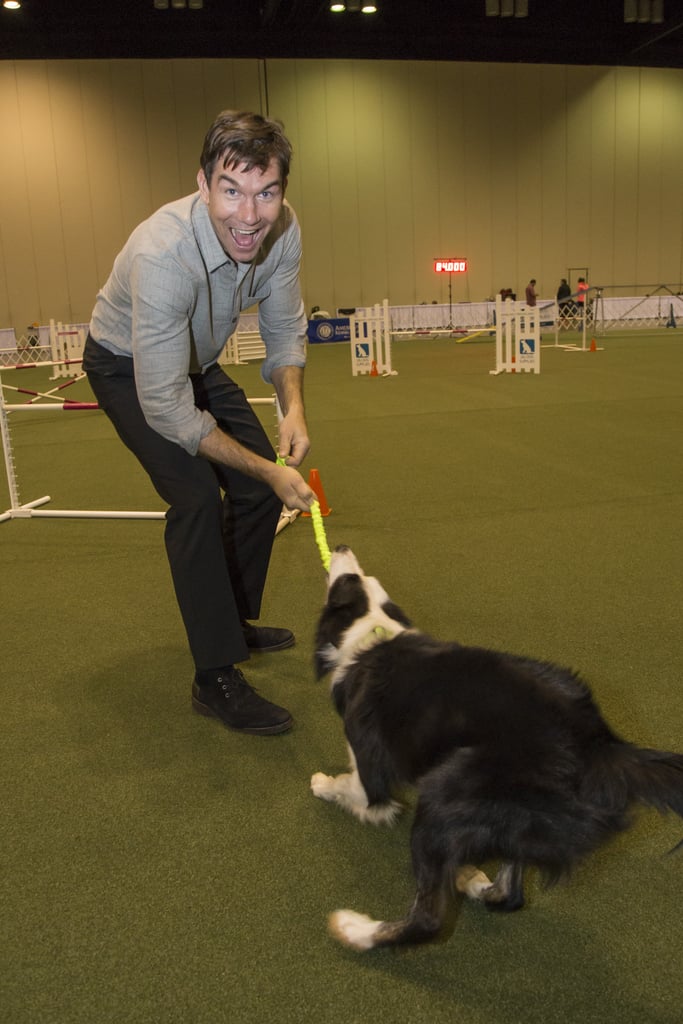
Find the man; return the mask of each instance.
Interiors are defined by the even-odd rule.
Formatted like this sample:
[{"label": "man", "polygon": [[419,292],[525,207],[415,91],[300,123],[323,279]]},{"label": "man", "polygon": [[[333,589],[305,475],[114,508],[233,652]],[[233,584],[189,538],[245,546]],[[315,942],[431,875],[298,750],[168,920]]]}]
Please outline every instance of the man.
[{"label": "man", "polygon": [[556,298],[558,305],[559,318],[562,326],[566,327],[566,320],[570,312],[571,300],[571,289],[566,279],[562,278],[557,290]]},{"label": "man", "polygon": [[537,293],[535,287],[536,283],[536,279],[531,279],[526,288],[526,302],[527,306],[534,307],[536,306],[537,298]]},{"label": "man", "polygon": [[[200,191],[164,206],[135,229],[115,261],[111,275],[97,296],[82,362],[95,395],[123,441],[137,457],[167,506],[165,543],[176,594],[196,669],[191,693],[194,709],[240,731],[259,734],[282,733],[293,726],[290,712],[265,699],[249,686],[238,666],[253,651],[279,651],[295,643],[290,630],[254,626],[249,620],[258,618],[273,540],[282,505],[306,511],[316,497],[296,468],[310,450],[303,405],[306,320],[298,279],[301,254],[300,230],[294,212],[284,200],[292,148],[279,123],[256,114],[226,111],[219,115],[205,137],[197,180]],[[216,362],[226,341],[236,326],[242,309],[258,304],[260,332],[267,348],[261,376],[275,387],[283,415],[278,436],[282,466],[243,392]]]}]

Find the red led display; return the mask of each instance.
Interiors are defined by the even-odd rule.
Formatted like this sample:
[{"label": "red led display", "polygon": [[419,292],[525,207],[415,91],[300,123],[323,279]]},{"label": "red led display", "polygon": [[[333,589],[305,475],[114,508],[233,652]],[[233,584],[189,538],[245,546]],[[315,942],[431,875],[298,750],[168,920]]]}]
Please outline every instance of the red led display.
[{"label": "red led display", "polygon": [[452,273],[462,273],[467,271],[467,260],[461,259],[447,259],[434,259],[434,271],[437,273],[445,272]]}]

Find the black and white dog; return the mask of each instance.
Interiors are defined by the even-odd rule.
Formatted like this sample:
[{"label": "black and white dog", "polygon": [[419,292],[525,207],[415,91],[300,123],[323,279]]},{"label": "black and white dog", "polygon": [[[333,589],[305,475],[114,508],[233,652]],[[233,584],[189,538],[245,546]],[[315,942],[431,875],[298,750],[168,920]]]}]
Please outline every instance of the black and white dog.
[{"label": "black and white dog", "polygon": [[[495,909],[510,911],[523,906],[523,877],[526,866],[536,866],[549,881],[565,875],[577,861],[630,824],[629,807],[638,802],[683,816],[683,755],[635,747],[616,736],[601,716],[587,686],[571,671],[549,663],[482,648],[442,642],[416,631],[375,578],[365,576],[352,550],[340,546],[331,556],[326,603],[317,627],[315,662],[318,678],[331,671],[332,699],[343,721],[351,757],[351,772],[333,777],[316,772],[310,783],[315,796],[338,804],[364,822],[391,824],[401,807],[395,798],[403,785],[415,786],[418,796],[410,843],[417,893],[412,907],[401,921],[378,921],[350,910],[338,910],[330,916],[331,933],[354,949],[426,941],[436,936],[443,924],[450,887]],[[494,859],[502,863],[493,883],[475,866]]]}]

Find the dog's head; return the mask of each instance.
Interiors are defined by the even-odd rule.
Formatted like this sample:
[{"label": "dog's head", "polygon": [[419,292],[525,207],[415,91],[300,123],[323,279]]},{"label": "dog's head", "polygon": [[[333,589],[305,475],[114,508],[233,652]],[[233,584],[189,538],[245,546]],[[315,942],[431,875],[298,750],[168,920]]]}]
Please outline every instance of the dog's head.
[{"label": "dog's head", "polygon": [[332,553],[329,567],[327,598],[317,626],[315,646],[315,668],[317,680],[333,669],[350,663],[363,651],[381,641],[390,639],[398,633],[411,626],[411,622],[403,612],[389,597],[375,577],[366,576],[351,549],[342,545]]}]

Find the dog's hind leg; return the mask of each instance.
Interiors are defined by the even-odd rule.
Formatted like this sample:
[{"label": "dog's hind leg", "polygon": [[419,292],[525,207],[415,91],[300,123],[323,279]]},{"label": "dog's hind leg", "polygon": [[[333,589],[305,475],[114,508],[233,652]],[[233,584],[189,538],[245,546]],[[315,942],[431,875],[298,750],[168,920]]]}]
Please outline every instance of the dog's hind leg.
[{"label": "dog's hind leg", "polygon": [[524,871],[524,865],[517,862],[503,862],[490,888],[482,891],[481,897],[490,911],[511,912],[522,908],[524,904],[523,877]]},{"label": "dog's hind leg", "polygon": [[457,891],[471,899],[478,900],[482,900],[484,892],[492,887],[492,883],[488,876],[474,865],[467,864],[457,867],[455,883]]},{"label": "dog's hind leg", "polygon": [[328,924],[331,934],[340,941],[358,951],[366,951],[374,947],[425,942],[434,938],[441,928],[445,913],[445,897],[442,872],[431,867],[422,871],[416,896],[412,906],[405,918],[391,922],[374,920],[368,916],[348,909],[336,911],[329,916]]},{"label": "dog's hind leg", "polygon": [[392,921],[379,921],[351,910],[337,910],[329,917],[329,929],[333,936],[353,949],[364,951],[375,947],[426,942],[436,937],[441,930],[446,914],[448,850],[441,832],[418,805],[411,838],[412,862],[417,885],[416,895],[411,908],[403,919]]},{"label": "dog's hind leg", "polygon": [[382,803],[369,803],[368,796],[359,775],[353,751],[350,747],[351,771],[334,777],[318,772],[311,777],[311,790],[316,797],[337,804],[362,821],[374,824],[392,824],[401,810],[401,805],[395,801],[390,799]]}]

